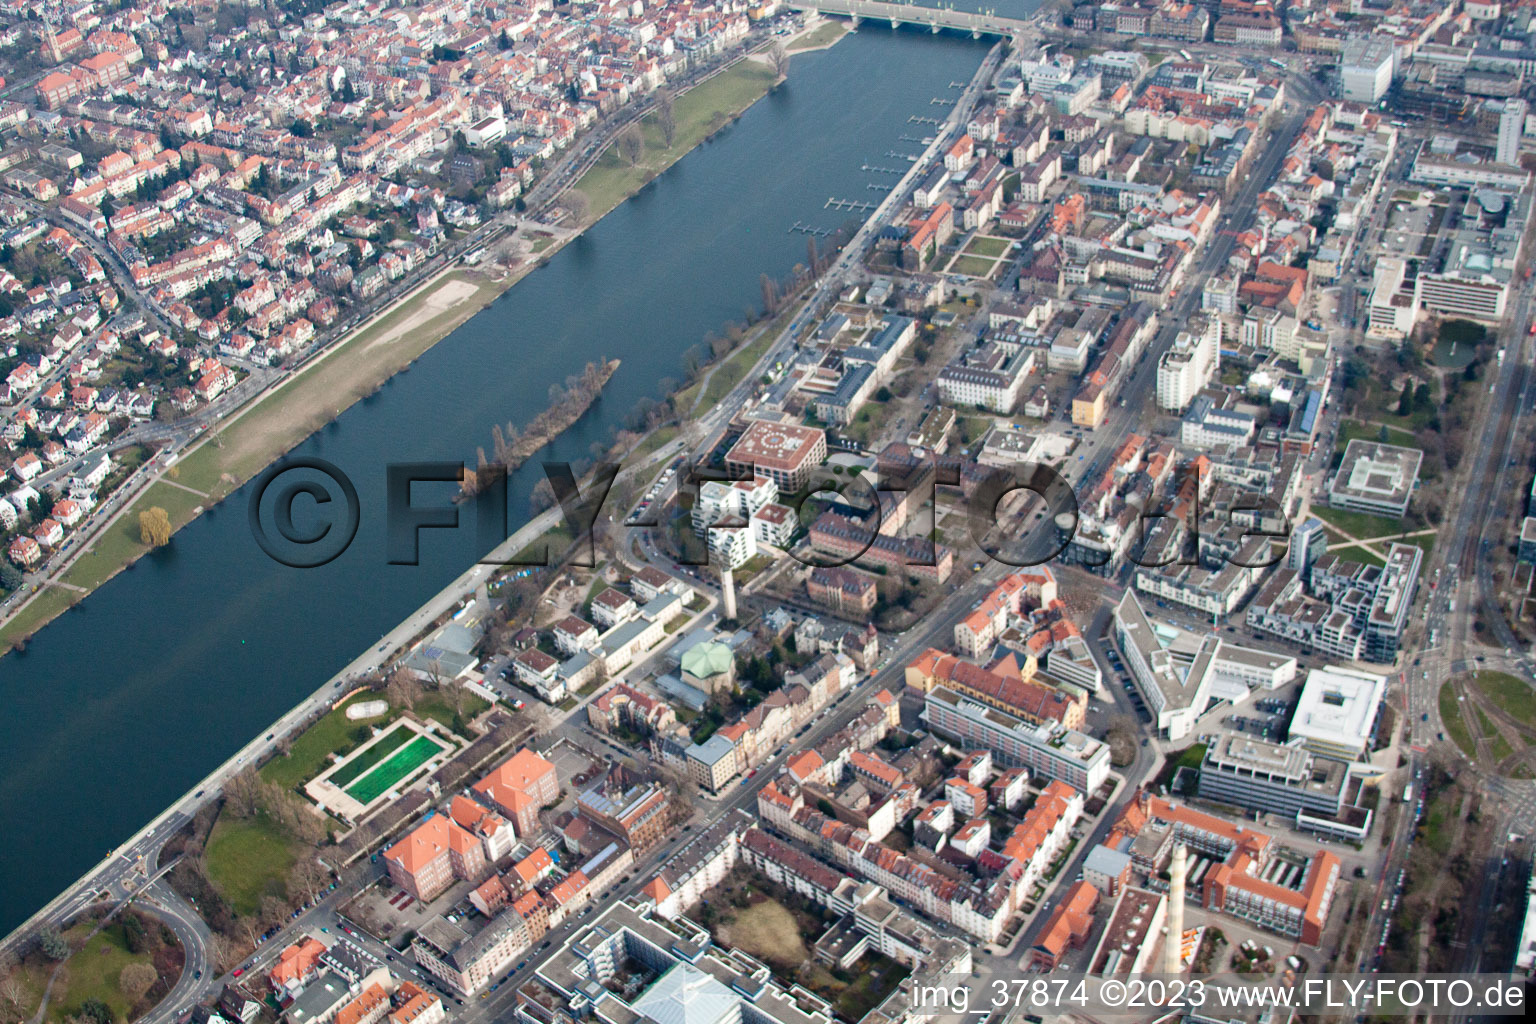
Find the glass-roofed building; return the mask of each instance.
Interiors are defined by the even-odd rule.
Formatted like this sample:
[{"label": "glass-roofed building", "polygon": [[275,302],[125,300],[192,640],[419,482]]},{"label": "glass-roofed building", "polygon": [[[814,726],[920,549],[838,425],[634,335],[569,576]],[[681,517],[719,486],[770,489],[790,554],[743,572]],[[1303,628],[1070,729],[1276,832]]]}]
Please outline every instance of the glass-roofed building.
[{"label": "glass-roofed building", "polygon": [[786,990],[774,980],[768,966],[743,952],[714,945],[708,932],[685,918],[669,920],[654,914],[648,900],[637,898],[619,903],[567,941],[540,966],[533,981],[522,987],[518,1016],[532,1024],[546,1024],[571,1018],[618,1024],[832,1024],[832,1008],[818,996],[797,986]]}]

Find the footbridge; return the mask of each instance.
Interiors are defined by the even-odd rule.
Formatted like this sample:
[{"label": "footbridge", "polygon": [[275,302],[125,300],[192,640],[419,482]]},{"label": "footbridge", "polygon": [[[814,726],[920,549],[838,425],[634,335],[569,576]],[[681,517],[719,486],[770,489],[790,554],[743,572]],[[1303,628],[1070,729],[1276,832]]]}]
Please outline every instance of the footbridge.
[{"label": "footbridge", "polygon": [[911,3],[886,2],[882,0],[791,0],[784,5],[792,9],[814,11],[824,15],[851,18],[855,24],[862,20],[888,22],[893,28],[899,25],[926,26],[936,33],[943,28],[969,33],[973,36],[992,35],[1016,38],[1032,26],[1030,20],[997,16],[993,11],[971,12]]}]

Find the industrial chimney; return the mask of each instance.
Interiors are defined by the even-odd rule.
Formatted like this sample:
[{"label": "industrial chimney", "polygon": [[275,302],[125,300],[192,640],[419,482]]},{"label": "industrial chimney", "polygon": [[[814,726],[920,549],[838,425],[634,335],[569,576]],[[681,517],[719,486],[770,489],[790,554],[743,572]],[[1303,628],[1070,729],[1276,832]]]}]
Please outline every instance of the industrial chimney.
[{"label": "industrial chimney", "polygon": [[726,619],[734,620],[737,614],[733,575],[733,571],[729,568],[722,568],[720,572],[723,612]]},{"label": "industrial chimney", "polygon": [[1174,845],[1169,865],[1170,881],[1168,919],[1168,934],[1164,952],[1163,973],[1171,975],[1182,973],[1181,953],[1184,925],[1185,879],[1187,871],[1187,851],[1185,845],[1181,842]]}]

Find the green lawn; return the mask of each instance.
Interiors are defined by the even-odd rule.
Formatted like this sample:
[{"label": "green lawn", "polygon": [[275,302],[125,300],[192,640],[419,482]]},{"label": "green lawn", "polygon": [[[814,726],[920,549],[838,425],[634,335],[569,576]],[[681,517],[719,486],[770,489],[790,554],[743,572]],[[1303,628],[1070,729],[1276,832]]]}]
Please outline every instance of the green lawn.
[{"label": "green lawn", "polygon": [[1513,753],[1513,749],[1510,744],[1496,728],[1487,714],[1480,707],[1475,709],[1483,737],[1487,740],[1492,758],[1496,763],[1502,761]]},{"label": "green lawn", "polygon": [[866,445],[874,441],[884,429],[893,407],[884,403],[866,402],[855,415],[852,421],[843,431],[846,435]]},{"label": "green lawn", "polygon": [[975,256],[961,255],[955,259],[948,269],[949,273],[965,274],[976,277],[988,277],[997,265],[996,261]]},{"label": "green lawn", "polygon": [[263,896],[270,894],[282,897],[285,893],[285,880],[296,859],[293,845],[286,835],[262,813],[250,819],[235,821],[221,816],[210,834],[205,853],[209,878],[237,913],[244,915],[258,913]]},{"label": "green lawn", "polygon": [[343,708],[357,700],[381,700],[382,696],[375,693],[364,693],[326,714],[307,730],[292,740],[288,756],[275,757],[261,768],[262,779],[289,788],[297,787],[320,773],[328,762],[330,754],[344,754],[366,742],[372,734],[372,729],[393,720],[398,714],[393,708],[383,716],[359,721],[349,720]]},{"label": "green lawn", "polygon": [[[1376,443],[1383,442],[1382,427],[1353,420],[1345,420],[1341,422],[1336,441],[1336,453],[1342,454],[1350,440],[1361,440]],[[1415,440],[1411,432],[1388,426],[1385,443],[1407,447],[1416,447]]]},{"label": "green lawn", "polygon": [[[418,310],[418,302],[407,302],[354,334],[284,386],[258,399],[258,404],[216,435],[221,443],[205,442],[174,466],[179,488],[164,480],[155,484],[64,574],[63,581],[91,591],[147,550],[139,540],[138,511],[155,505],[165,508],[175,530],[190,522],[198,506],[209,507],[365,394],[371,381],[385,379],[500,294],[503,285],[455,272],[444,277],[435,288],[454,280],[467,280],[475,286],[475,294],[439,313],[398,339],[375,350],[373,342]],[[31,634],[69,605],[71,597],[46,595],[30,604],[16,621],[0,630],[0,651]]]},{"label": "green lawn", "polygon": [[825,46],[835,42],[847,33],[847,27],[841,21],[827,21],[812,31],[798,37],[789,43],[786,48],[790,53]]},{"label": "green lawn", "polygon": [[547,564],[551,566],[556,565],[574,540],[574,534],[562,518],[560,523],[535,539],[509,559],[507,563],[507,567],[524,567],[541,564],[539,559],[547,559]]},{"label": "green lawn", "polygon": [[329,777],[327,781],[339,787],[344,787],[403,745],[416,734],[407,727],[398,726],[393,728],[365,751],[359,754]]},{"label": "green lawn", "polygon": [[1470,759],[1476,761],[1476,748],[1469,729],[1461,713],[1461,706],[1451,685],[1447,683],[1442,688],[1438,697],[1439,712],[1444,725],[1445,732]]},{"label": "green lawn", "polygon": [[[416,701],[414,711],[418,717],[433,719],[445,728],[457,734],[463,731],[455,721],[455,712],[448,699],[439,692],[429,691]],[[490,706],[489,702],[475,694],[465,691],[462,697],[463,717],[466,721],[472,719]]]},{"label": "green lawn", "polygon": [[[67,983],[62,993],[56,985],[50,996],[47,1018],[56,1021],[78,1016],[81,1006],[89,1000],[96,999],[106,1004],[119,1019],[125,1019],[132,1005],[119,986],[119,977],[124,967],[135,962],[150,963],[150,957],[129,952],[122,926],[114,923],[93,937],[67,961]],[[70,929],[65,935],[73,945],[82,942],[97,922],[86,920]]]},{"label": "green lawn", "polygon": [[757,338],[734,353],[723,362],[711,377],[700,400],[705,409],[712,408],[726,397],[729,393],[764,355],[777,337],[779,332],[772,329],[763,329]]},{"label": "green lawn", "polygon": [[1006,239],[984,236],[976,236],[967,246],[964,251],[969,254],[986,257],[998,258],[1004,255],[1012,243]]},{"label": "green lawn", "polygon": [[0,651],[9,650],[14,644],[25,639],[53,618],[70,607],[77,595],[69,590],[57,587],[49,587],[37,595],[0,629]]},{"label": "green lawn", "polygon": [[130,562],[140,557],[149,550],[140,540],[139,513],[153,507],[165,508],[173,530],[179,529],[193,518],[197,510],[213,503],[210,499],[163,480],[150,486],[128,511],[99,536],[91,548],[76,561],[63,577],[65,582],[88,589],[95,589]]},{"label": "green lawn", "polygon": [[659,427],[646,436],[636,447],[630,458],[636,460],[641,460],[649,456],[675,439],[679,432],[680,428],[673,425]]},{"label": "green lawn", "polygon": [[1378,537],[1398,535],[1406,530],[1401,520],[1347,510],[1333,508],[1323,505],[1311,505],[1311,513],[1356,539],[1367,540]]},{"label": "green lawn", "polygon": [[1358,545],[1354,546],[1341,548],[1337,552],[1341,558],[1367,566],[1384,567],[1387,560],[1373,549]]},{"label": "green lawn", "polygon": [[419,735],[346,790],[347,794],[365,806],[393,787],[443,749],[442,744],[428,736]]},{"label": "green lawn", "polygon": [[1536,693],[1527,682],[1509,674],[1493,671],[1485,671],[1474,674],[1473,685],[1507,713],[1526,726],[1536,727]]},{"label": "green lawn", "polygon": [[632,166],[623,162],[612,145],[577,184],[576,188],[588,197],[592,219],[600,218],[769,91],[775,76],[771,68],[757,61],[743,60],[736,65],[677,97],[672,105],[676,130],[672,146],[666,145],[654,114],[647,115],[640,122],[645,145],[639,162]]}]

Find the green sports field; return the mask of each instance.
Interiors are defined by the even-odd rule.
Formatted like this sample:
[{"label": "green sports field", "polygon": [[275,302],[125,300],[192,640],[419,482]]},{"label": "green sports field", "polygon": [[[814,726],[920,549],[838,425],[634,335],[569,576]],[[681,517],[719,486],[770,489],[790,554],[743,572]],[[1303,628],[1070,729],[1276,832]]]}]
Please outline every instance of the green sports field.
[{"label": "green sports field", "polygon": [[327,780],[338,787],[345,787],[404,744],[416,734],[406,727],[397,725],[392,730],[338,769]]},{"label": "green sports field", "polygon": [[442,744],[429,736],[419,735],[344,790],[346,794],[365,806],[390,789],[443,749]]}]

